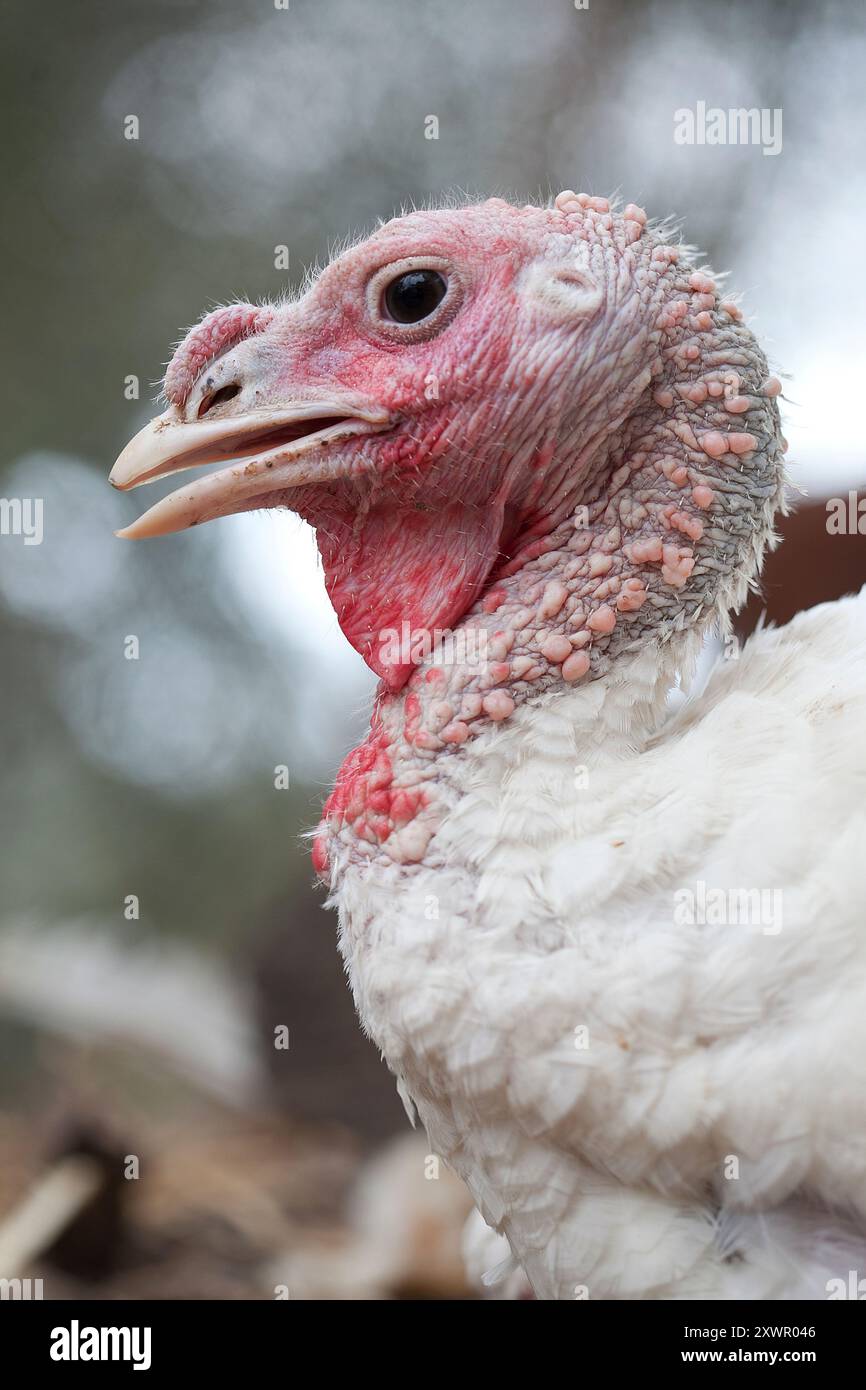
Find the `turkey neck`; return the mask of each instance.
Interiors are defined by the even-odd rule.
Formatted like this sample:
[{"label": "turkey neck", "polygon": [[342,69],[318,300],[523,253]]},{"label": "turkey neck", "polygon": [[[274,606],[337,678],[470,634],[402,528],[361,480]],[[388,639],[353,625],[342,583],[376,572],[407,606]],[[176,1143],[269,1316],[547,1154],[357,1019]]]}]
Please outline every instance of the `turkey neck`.
[{"label": "turkey neck", "polygon": [[318,874],[334,887],[334,870],[347,863],[412,866],[429,860],[437,831],[490,740],[518,734],[531,756],[534,712],[553,703],[569,716],[581,762],[593,763],[603,740],[606,755],[615,755],[615,745],[656,724],[675,673],[696,655],[711,612],[672,639],[671,623],[665,624],[656,605],[646,610],[647,589],[635,576],[636,562],[622,551],[621,532],[570,516],[518,570],[500,576],[452,633],[430,634],[430,651],[419,650],[417,635],[406,630],[393,638],[410,646],[415,668],[405,688],[395,693],[379,688],[368,735],[344,760],[315,838],[313,860]]}]

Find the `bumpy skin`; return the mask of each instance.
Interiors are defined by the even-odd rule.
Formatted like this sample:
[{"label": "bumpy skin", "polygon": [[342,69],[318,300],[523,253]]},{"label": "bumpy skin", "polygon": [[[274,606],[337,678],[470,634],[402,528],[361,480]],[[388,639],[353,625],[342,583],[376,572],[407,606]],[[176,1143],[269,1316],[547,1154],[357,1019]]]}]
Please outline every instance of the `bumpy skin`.
[{"label": "bumpy skin", "polygon": [[[371,506],[369,479],[363,477],[342,526],[335,530],[332,505],[316,493],[304,510],[315,525],[329,506],[322,550],[339,614],[342,576],[357,587],[359,571],[394,598],[392,610],[375,609],[374,630],[450,626],[454,604],[464,614],[457,639],[414,669],[406,692],[380,696],[370,737],[343,767],[316,848],[317,867],[324,873],[329,855],[406,863],[422,858],[438,821],[427,783],[439,777],[441,760],[522,704],[556,688],[604,676],[617,656],[710,620],[739,600],[756,569],[781,497],[782,449],[776,398],[779,387],[736,306],[720,300],[710,276],[660,233],[647,230],[645,214],[631,205],[615,216],[605,200],[564,194],[553,209],[516,208],[500,203],[404,219],[378,235],[403,239],[416,221],[434,241],[470,243],[475,282],[469,357],[438,354],[421,362],[411,400],[413,434],[423,440],[424,470],[377,485],[373,503],[388,519],[377,539],[389,555],[387,575],[354,547],[359,517]],[[466,614],[467,600],[479,582],[467,573],[467,549],[483,574],[484,592]],[[442,403],[426,401],[421,387],[433,373]],[[435,455],[444,428],[453,440],[439,463]],[[412,523],[420,507],[421,527],[434,531],[430,545]],[[459,470],[459,501],[451,500]],[[460,580],[449,578],[453,558]]]},{"label": "bumpy skin", "polygon": [[[330,594],[345,633],[383,678],[368,739],[345,760],[315,841],[314,862],[340,912],[340,941],[360,1015],[440,1152],[466,1180],[486,1221],[504,1234],[539,1297],[815,1297],[864,1260],[864,1139],[850,1128],[862,1096],[866,951],[858,919],[864,891],[864,598],[803,616],[782,633],[762,634],[714,674],[703,696],[670,721],[665,695],[693,666],[706,631],[725,622],[756,578],[784,487],[776,381],[735,305],[721,297],[712,274],[636,208],[565,192],[547,209],[494,201],[400,217],[334,261],[294,304],[218,311],[182,343],[167,379],[170,409],[154,429],[180,437],[213,398],[215,421],[334,391],[388,413],[378,432],[333,443],[285,488],[257,489],[266,466],[239,469],[231,502],[192,489],[159,515],[162,530],[246,507],[289,505],[315,525]],[[703,882],[713,888],[783,889],[784,928],[771,936],[750,925],[678,924],[675,893]],[[375,288],[403,264],[441,267],[451,286],[440,317],[409,332],[381,322]],[[407,622],[410,651],[394,650],[386,631]],[[451,629],[451,639],[423,645],[435,628]]]}]

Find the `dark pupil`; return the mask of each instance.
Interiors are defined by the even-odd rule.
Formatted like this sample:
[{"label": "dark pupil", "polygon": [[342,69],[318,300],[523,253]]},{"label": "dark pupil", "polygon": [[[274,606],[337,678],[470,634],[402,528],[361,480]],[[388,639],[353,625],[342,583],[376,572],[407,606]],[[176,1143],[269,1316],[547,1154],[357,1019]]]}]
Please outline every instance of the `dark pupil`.
[{"label": "dark pupil", "polygon": [[384,300],[389,317],[396,322],[409,324],[418,322],[431,315],[445,295],[447,287],[445,279],[437,270],[413,270],[402,275],[389,284],[385,292]]}]

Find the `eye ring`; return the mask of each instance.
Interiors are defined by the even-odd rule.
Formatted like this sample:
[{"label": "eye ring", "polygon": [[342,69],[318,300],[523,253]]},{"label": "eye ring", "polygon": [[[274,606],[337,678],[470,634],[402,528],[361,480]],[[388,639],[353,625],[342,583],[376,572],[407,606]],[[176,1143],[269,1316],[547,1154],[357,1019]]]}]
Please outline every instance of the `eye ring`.
[{"label": "eye ring", "polygon": [[[459,278],[448,261],[435,255],[404,258],[380,267],[370,279],[367,288],[368,311],[378,333],[403,343],[423,341],[436,335],[445,327],[459,307],[462,297],[462,289]],[[407,280],[408,301],[415,300],[414,309],[421,309],[432,301],[430,310],[417,319],[401,321],[390,313],[386,297],[389,290]],[[442,288],[441,297],[435,299],[437,280]],[[423,281],[409,278],[428,275],[436,278]]]}]

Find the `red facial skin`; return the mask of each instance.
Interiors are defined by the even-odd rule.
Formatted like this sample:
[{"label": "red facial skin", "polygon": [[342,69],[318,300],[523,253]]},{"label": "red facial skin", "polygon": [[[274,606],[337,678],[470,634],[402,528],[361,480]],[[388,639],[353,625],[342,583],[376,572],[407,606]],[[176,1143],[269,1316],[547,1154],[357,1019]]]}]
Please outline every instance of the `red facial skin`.
[{"label": "red facial skin", "polygon": [[[357,835],[373,844],[383,845],[393,832],[408,824],[427,803],[428,799],[423,789],[395,787],[389,739],[378,713],[374,712],[370,734],[344,761],[323,811],[323,822],[351,823]],[[314,841],[312,857],[315,871],[325,878],[328,867],[327,838],[319,832]],[[412,718],[420,719],[420,704],[415,697],[409,696],[406,703],[414,699]],[[407,738],[409,714],[407,709]]]},{"label": "red facial skin", "polygon": [[[390,224],[328,268],[301,302],[275,310],[240,304],[213,312],[180,346],[166,376],[166,395],[180,407],[209,361],[239,343],[257,338],[259,381],[256,404],[264,407],[335,387],[386,407],[395,422],[389,431],[349,446],[348,474],[334,487],[295,488],[283,498],[273,492],[250,506],[289,504],[316,528],[328,590],[345,635],[393,691],[403,686],[413,666],[383,659],[381,634],[407,621],[414,632],[449,629],[478,597],[512,527],[505,511],[524,490],[523,466],[515,467],[515,446],[496,447],[502,415],[513,412],[513,397],[504,380],[514,367],[509,328],[526,312],[514,282],[536,245],[546,214],[533,209],[530,226],[521,227],[516,209],[509,210],[517,236],[490,235],[489,218],[466,219],[456,236],[453,213],[417,214]],[[421,257],[448,275],[453,305],[434,334],[383,328],[371,310],[369,284],[380,269]],[[454,487],[455,460],[465,460],[459,490]]]},{"label": "red facial skin", "polygon": [[[369,737],[342,767],[313,851],[317,871],[328,877],[328,844],[409,864],[423,857],[436,828],[435,791],[444,758],[550,685],[594,678],[618,650],[672,622],[710,609],[719,578],[749,543],[751,490],[770,496],[780,448],[774,384],[735,305],[720,302],[712,277],[691,267],[632,204],[614,215],[604,199],[563,193],[552,208],[516,208],[498,200],[467,208],[416,213],[388,224],[330,265],[299,301],[277,308],[236,305],[216,312],[188,336],[168,371],[165,390],[178,407],[217,352],[236,354],[249,409],[343,393],[370,401],[390,415],[387,429],[329,446],[336,465],[331,480],[262,493],[244,506],[289,506],[315,527],[329,594],[346,637],[383,680]],[[382,319],[382,287],[408,265],[440,269],[450,286],[440,314],[409,329]],[[435,634],[455,629],[485,639],[483,657],[442,659]],[[725,539],[720,566],[710,535],[720,522]]]}]

